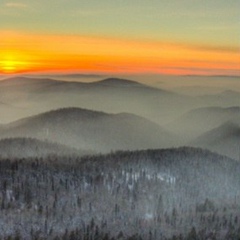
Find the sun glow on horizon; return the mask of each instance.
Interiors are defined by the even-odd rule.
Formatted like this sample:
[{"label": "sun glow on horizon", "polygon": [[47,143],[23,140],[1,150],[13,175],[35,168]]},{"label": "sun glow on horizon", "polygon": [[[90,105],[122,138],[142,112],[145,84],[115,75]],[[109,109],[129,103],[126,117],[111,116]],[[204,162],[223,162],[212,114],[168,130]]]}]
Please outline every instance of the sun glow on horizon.
[{"label": "sun glow on horizon", "polygon": [[3,53],[0,59],[0,72],[4,74],[13,74],[22,72],[27,71],[30,65],[29,62],[24,59],[27,57],[17,54],[9,53],[5,53],[4,55]]},{"label": "sun glow on horizon", "polygon": [[230,48],[221,47],[197,46],[176,43],[164,42],[129,41],[122,39],[114,39],[95,37],[68,35],[34,35],[25,33],[3,32],[2,37],[3,44],[0,45],[0,73],[6,74],[48,72],[72,72],[105,73],[151,73],[175,75],[195,74],[198,75],[240,75],[239,68],[240,67],[239,60],[240,60],[238,52]]}]

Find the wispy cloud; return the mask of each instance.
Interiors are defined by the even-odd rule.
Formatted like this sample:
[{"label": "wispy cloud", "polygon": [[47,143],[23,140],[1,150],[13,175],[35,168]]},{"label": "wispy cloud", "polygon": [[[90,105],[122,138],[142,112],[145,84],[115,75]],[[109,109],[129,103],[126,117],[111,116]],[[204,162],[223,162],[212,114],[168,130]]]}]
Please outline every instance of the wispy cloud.
[{"label": "wispy cloud", "polygon": [[172,72],[179,73],[179,75],[184,75],[184,73],[187,73],[186,76],[199,76],[224,77],[228,77],[235,78],[239,79],[240,75],[240,73],[239,69],[229,69],[215,68],[211,68],[193,67],[166,67],[162,68],[163,72]]},{"label": "wispy cloud", "polygon": [[24,9],[28,8],[28,5],[20,2],[9,2],[5,4],[5,7],[9,8]]},{"label": "wispy cloud", "polygon": [[86,10],[80,9],[76,9],[72,11],[71,11],[65,14],[78,17],[90,17],[99,16],[99,15],[104,13],[103,11],[99,10]]}]

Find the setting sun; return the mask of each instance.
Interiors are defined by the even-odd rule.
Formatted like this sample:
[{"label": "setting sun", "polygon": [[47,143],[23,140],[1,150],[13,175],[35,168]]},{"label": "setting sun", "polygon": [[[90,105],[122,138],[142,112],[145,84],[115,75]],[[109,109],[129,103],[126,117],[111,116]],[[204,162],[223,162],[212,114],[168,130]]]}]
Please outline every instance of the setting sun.
[{"label": "setting sun", "polygon": [[29,65],[26,60],[21,60],[21,57],[16,55],[6,55],[8,56],[4,56],[0,61],[0,72],[7,74],[15,73],[20,72],[25,70]]},{"label": "setting sun", "polygon": [[3,72],[7,73],[11,73],[16,71],[16,62],[12,60],[6,60],[2,62],[1,63],[1,67],[3,71]]}]

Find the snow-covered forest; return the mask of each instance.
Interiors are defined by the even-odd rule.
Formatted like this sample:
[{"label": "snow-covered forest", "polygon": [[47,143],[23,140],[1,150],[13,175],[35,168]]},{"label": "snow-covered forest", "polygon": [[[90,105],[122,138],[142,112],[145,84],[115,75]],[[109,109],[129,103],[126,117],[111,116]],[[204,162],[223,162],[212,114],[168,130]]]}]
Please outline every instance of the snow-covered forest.
[{"label": "snow-covered forest", "polygon": [[231,159],[196,148],[179,148],[175,149],[118,152],[106,155],[78,157],[74,156],[61,157],[52,155],[44,158],[31,158],[1,159],[0,166],[1,185],[0,190],[0,239],[80,239],[84,240],[97,239],[203,239],[238,239],[240,231],[240,174],[240,163]]}]

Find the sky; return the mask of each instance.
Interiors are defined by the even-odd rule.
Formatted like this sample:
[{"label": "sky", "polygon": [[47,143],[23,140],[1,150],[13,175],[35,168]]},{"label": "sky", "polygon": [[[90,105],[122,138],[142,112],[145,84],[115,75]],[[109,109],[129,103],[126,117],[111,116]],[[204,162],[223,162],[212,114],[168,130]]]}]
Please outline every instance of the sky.
[{"label": "sky", "polygon": [[240,0],[234,0],[143,0],[62,0],[0,0],[0,74],[31,73],[71,73],[76,72],[80,73],[107,74],[159,74],[182,75],[217,75],[240,76]]}]

